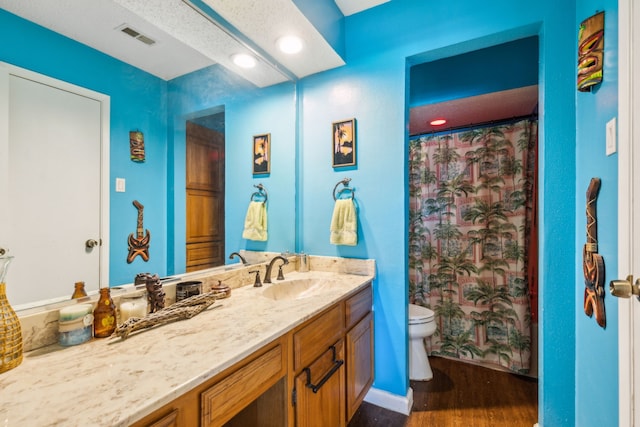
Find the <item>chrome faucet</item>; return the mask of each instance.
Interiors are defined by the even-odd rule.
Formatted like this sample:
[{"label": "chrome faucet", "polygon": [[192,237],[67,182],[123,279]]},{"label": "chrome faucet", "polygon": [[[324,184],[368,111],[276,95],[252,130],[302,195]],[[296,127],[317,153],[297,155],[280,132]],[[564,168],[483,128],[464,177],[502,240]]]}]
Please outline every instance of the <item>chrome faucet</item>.
[{"label": "chrome faucet", "polygon": [[273,266],[276,260],[281,260],[284,262],[279,266],[279,270],[277,280],[285,280],[282,271],[282,266],[289,263],[288,259],[282,256],[278,255],[273,258],[266,267],[265,276],[263,283],[271,283],[271,274]]},{"label": "chrome faucet", "polygon": [[240,253],[236,252],[232,252],[229,256],[229,259],[233,259],[235,255],[236,256],[240,259],[243,265],[247,265],[248,263],[246,260]]}]

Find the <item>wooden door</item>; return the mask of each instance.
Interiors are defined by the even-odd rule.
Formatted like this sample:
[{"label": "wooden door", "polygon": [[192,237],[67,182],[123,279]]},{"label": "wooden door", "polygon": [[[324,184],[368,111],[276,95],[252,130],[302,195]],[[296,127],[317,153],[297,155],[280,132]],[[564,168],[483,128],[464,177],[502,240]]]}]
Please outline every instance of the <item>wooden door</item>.
[{"label": "wooden door", "polygon": [[224,225],[224,210],[225,186],[224,177],[225,169],[224,154],[224,134],[192,123],[187,121],[186,138],[186,272],[204,269],[224,264],[224,238],[225,234]]},{"label": "wooden door", "polygon": [[[102,277],[100,270],[101,256],[104,246],[87,247],[86,242],[90,239],[100,243],[102,236],[101,223],[101,204],[108,194],[101,193],[102,181],[101,150],[109,142],[103,140],[103,120],[104,96],[51,78],[4,64],[0,68],[0,230],[0,247],[15,257],[9,272],[7,293],[10,301],[16,307],[27,306],[35,301],[54,301],[71,297],[74,282],[85,281],[87,290],[96,290],[103,279],[108,278],[108,267],[104,267]],[[108,224],[106,216],[102,222]]]},{"label": "wooden door", "polygon": [[[309,366],[310,377],[309,379],[306,371],[302,371],[295,379],[296,400],[295,407],[295,418],[297,427],[324,427],[329,426],[336,427],[345,426],[345,368],[343,362],[337,369],[333,370],[336,365],[336,360],[344,362],[344,344],[341,339],[335,346],[335,359],[332,348],[325,352]],[[320,386],[315,392],[307,385],[310,378],[312,384]],[[319,384],[324,381],[321,386]]]}]

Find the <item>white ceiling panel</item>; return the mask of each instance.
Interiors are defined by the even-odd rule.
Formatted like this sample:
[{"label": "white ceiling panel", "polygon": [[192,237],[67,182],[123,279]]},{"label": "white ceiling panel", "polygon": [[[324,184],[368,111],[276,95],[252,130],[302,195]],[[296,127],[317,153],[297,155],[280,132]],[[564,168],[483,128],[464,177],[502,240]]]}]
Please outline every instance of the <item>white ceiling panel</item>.
[{"label": "white ceiling panel", "polygon": [[[344,65],[344,61],[333,49],[316,29],[299,10],[291,0],[203,0],[214,10],[241,32],[252,40],[272,57],[299,78]],[[300,37],[303,41],[304,47],[302,51],[294,55],[290,55],[280,52],[276,45],[276,41],[281,37],[286,35],[294,35]],[[252,10],[249,15],[246,10]]]},{"label": "white ceiling panel", "polygon": [[[204,0],[215,12],[235,28],[231,31],[211,22],[211,18],[193,7],[188,0],[0,0],[0,8],[93,48],[163,79],[168,80],[217,63],[231,70],[259,87],[269,86],[289,79],[299,78],[344,65],[344,62],[291,0]],[[276,48],[276,40],[286,34],[294,34],[304,39],[304,51],[295,55],[285,55]],[[389,0],[336,0],[345,15],[382,3]],[[247,70],[237,67],[231,60],[231,55],[242,52],[263,54],[256,67]],[[120,29],[125,25],[156,42],[148,45],[123,33]],[[236,30],[241,32],[242,37],[238,37]]]},{"label": "white ceiling panel", "polygon": [[391,0],[335,0],[335,2],[342,12],[344,16],[348,16],[362,11],[390,1]]}]

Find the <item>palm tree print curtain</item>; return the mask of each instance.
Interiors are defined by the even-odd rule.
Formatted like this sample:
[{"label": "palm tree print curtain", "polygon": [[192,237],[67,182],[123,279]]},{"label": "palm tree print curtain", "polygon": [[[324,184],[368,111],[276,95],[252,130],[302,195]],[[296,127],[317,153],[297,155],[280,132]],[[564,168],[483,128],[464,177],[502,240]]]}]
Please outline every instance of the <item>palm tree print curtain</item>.
[{"label": "palm tree print curtain", "polygon": [[531,225],[535,160],[537,140],[537,121],[523,120],[516,122],[446,134],[413,137],[410,141],[409,170],[410,219],[409,238],[409,258],[410,302],[431,308],[436,314],[437,330],[428,344],[431,354],[492,364],[520,373],[527,373],[530,365],[531,335],[531,316],[527,278],[527,261],[535,261],[526,254]]}]

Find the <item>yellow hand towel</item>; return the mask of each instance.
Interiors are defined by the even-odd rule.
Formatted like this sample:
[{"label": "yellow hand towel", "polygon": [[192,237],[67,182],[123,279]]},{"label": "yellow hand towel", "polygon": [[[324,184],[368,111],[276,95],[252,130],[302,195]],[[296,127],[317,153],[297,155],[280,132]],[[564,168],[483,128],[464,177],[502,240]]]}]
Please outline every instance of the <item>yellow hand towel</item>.
[{"label": "yellow hand towel", "polygon": [[357,218],[355,205],[352,199],[338,199],[336,201],[331,222],[330,232],[330,243],[337,245],[348,245],[353,246],[357,245]]},{"label": "yellow hand towel", "polygon": [[245,220],[244,229],[242,236],[245,239],[259,241],[267,241],[267,219],[266,202],[251,201],[248,208]]}]

